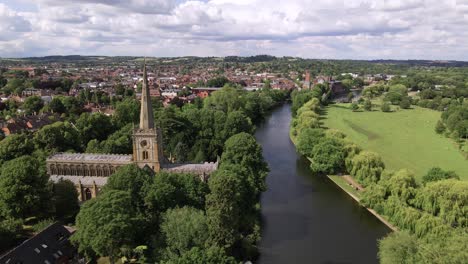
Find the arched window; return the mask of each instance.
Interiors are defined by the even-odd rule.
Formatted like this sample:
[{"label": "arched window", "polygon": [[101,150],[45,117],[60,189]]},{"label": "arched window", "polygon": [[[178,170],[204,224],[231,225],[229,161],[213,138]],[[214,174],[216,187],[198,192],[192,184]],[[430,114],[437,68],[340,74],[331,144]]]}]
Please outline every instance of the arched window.
[{"label": "arched window", "polygon": [[144,151],[142,152],[143,160],[147,160],[149,158],[148,153],[148,151]]},{"label": "arched window", "polygon": [[85,191],[85,201],[88,200],[90,200],[92,198],[92,194],[89,188],[86,188]]}]

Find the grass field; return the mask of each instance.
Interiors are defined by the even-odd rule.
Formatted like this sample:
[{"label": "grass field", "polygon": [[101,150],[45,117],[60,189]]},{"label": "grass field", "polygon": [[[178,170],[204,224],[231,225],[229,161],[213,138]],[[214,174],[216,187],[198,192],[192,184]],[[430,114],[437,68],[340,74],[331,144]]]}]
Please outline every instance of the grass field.
[{"label": "grass field", "polygon": [[359,112],[352,112],[346,105],[339,104],[329,106],[326,110],[327,114],[324,122],[325,127],[341,130],[354,142],[364,149],[380,153],[388,169],[396,170],[403,168],[408,168],[414,172],[418,180],[432,167],[437,166],[445,170],[453,170],[464,180],[468,180],[468,160],[465,159],[451,140],[435,133],[434,128],[440,117],[440,112],[417,107],[412,109],[386,113],[377,110],[370,112],[365,111]]}]

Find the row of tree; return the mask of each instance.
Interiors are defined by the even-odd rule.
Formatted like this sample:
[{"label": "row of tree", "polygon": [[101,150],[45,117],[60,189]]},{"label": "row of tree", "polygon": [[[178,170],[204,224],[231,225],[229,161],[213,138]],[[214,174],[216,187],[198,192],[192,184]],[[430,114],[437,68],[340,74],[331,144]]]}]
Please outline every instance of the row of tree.
[{"label": "row of tree", "polygon": [[[432,258],[441,261],[435,263],[461,263],[468,258],[466,251],[468,228],[467,215],[468,193],[468,184],[464,181],[460,181],[455,173],[437,168],[431,169],[423,178],[422,185],[418,185],[412,172],[404,169],[395,172],[385,170],[385,164],[377,153],[362,150],[346,138],[344,134],[335,130],[326,130],[322,129],[317,115],[320,111],[320,105],[316,99],[312,99],[300,107],[291,127],[291,133],[296,144],[298,151],[310,159],[312,172],[329,174],[348,173],[362,185],[366,187],[362,197],[362,204],[375,210],[405,232],[391,235],[380,242],[380,250],[379,255],[382,263],[433,263]],[[441,242],[443,240],[463,242],[464,246]],[[440,247],[436,252],[427,251],[427,247],[434,249]],[[310,118],[304,118],[304,111]],[[315,112],[312,116],[309,111]],[[412,244],[407,244],[410,239]]]}]

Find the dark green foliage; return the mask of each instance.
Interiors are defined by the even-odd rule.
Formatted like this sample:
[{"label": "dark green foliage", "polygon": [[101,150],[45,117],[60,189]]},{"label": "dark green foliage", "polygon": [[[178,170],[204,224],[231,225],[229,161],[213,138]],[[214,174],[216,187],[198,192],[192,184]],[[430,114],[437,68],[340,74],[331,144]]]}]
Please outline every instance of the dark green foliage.
[{"label": "dark green foliage", "polygon": [[134,124],[138,123],[140,114],[140,102],[132,98],[126,98],[122,101],[116,104],[116,106],[114,115],[112,116],[114,124],[118,127],[122,127],[128,124]]},{"label": "dark green foliage", "polygon": [[54,97],[51,101],[47,106],[49,110],[55,113],[65,113],[66,110],[64,105],[60,99],[61,98]]},{"label": "dark green foliage", "polygon": [[292,92],[291,96],[292,100],[292,104],[291,109],[293,117],[295,117],[299,108],[300,108],[306,103],[314,97],[313,93],[309,90],[298,91],[296,90]]},{"label": "dark green foliage", "polygon": [[90,140],[95,139],[99,141],[105,140],[115,129],[114,128],[111,121],[111,118],[103,114],[99,113],[87,114],[89,113],[83,113],[76,121],[75,125],[78,130],[80,134],[81,141],[86,145]]},{"label": "dark green foliage", "polygon": [[76,224],[77,230],[70,239],[78,246],[78,251],[86,255],[91,256],[95,253],[100,256],[108,256],[114,259],[122,254],[122,248],[133,248],[137,224],[134,219],[135,212],[131,201],[131,197],[129,193],[124,191],[111,190],[89,201],[85,202],[76,218]]},{"label": "dark green foliage", "polygon": [[23,237],[23,221],[20,219],[16,219],[8,218],[8,219],[0,221],[0,251],[2,252],[15,246],[20,242]]},{"label": "dark green foliage", "polygon": [[364,105],[365,106],[363,106],[366,111],[371,111],[372,109],[372,103],[370,99],[366,99],[368,100],[365,100]]},{"label": "dark green foliage", "polygon": [[14,134],[7,137],[0,142],[0,161],[6,161],[26,155],[31,154],[34,149],[34,144],[31,139],[30,135],[22,133],[24,134]]},{"label": "dark green foliage", "polygon": [[360,108],[359,107],[357,103],[353,103],[350,105],[350,109],[354,111],[356,111]]},{"label": "dark green foliage", "polygon": [[235,174],[226,170],[217,170],[211,177],[209,181],[210,194],[207,195],[206,205],[206,209],[208,224],[210,244],[223,248],[232,248],[234,244],[240,237],[239,231],[241,214],[242,214],[242,192],[243,192],[241,179]]},{"label": "dark green foliage", "polygon": [[402,109],[409,109],[411,106],[411,101],[409,97],[403,97],[400,102],[399,105]]},{"label": "dark green foliage", "polygon": [[135,164],[129,164],[121,167],[113,174],[109,177],[107,183],[104,188],[105,192],[113,190],[125,191],[130,194],[133,207],[138,209],[142,209],[143,205],[144,195],[145,197],[144,187],[152,181],[151,176],[145,170],[141,169]]},{"label": "dark green foliage", "polygon": [[164,254],[166,258],[171,259],[179,257],[195,247],[201,248],[203,249],[208,238],[208,227],[206,217],[204,211],[189,207],[183,207],[181,208],[169,209],[162,215],[161,229],[161,233],[166,245]]},{"label": "dark green foliage", "polygon": [[195,247],[189,251],[185,253],[180,257],[169,260],[166,262],[162,262],[165,264],[206,264],[210,263],[223,264],[234,264],[239,263],[232,257],[228,256],[222,248],[218,247],[211,247],[206,249],[202,249]]},{"label": "dark green foliage", "polygon": [[383,239],[379,241],[379,258],[381,264],[410,263],[414,263],[416,255],[418,248],[417,242],[417,238],[411,235],[406,232],[393,232],[387,236]]},{"label": "dark green foliage", "polygon": [[174,173],[160,172],[154,178],[151,184],[144,189],[146,194],[144,200],[150,214],[156,215],[167,210],[167,209],[176,207],[189,206],[199,209],[203,209],[205,202],[205,196],[208,192],[208,188],[207,185],[194,175],[190,174],[178,174]]},{"label": "dark green foliage", "polygon": [[86,152],[89,153],[101,153],[124,154],[132,154],[132,142],[133,124],[128,124],[119,130],[110,135],[106,140],[100,142],[94,139],[89,141],[87,145]]},{"label": "dark green foliage", "polygon": [[383,102],[381,106],[381,111],[384,112],[391,112],[391,108],[389,104],[387,102]]},{"label": "dark green foliage", "polygon": [[78,197],[78,193],[74,184],[74,183],[68,180],[62,180],[61,180],[53,184],[53,193],[52,200],[54,205],[55,211],[55,216],[59,219],[74,219],[75,215],[78,213],[79,209]]},{"label": "dark green foliage", "polygon": [[229,83],[229,79],[223,76],[219,76],[221,77],[218,77],[208,80],[206,84],[209,87],[222,87],[226,84]]},{"label": "dark green foliage", "polygon": [[438,120],[438,121],[435,128],[436,133],[441,134],[446,130],[444,123],[440,120]]},{"label": "dark green foliage", "polygon": [[257,195],[266,190],[265,178],[268,172],[268,167],[262,156],[262,149],[253,136],[246,133],[240,133],[231,137],[226,141],[223,154],[221,158],[221,164],[235,164],[245,168],[249,176],[250,183],[255,187],[254,194]]},{"label": "dark green foliage", "polygon": [[314,147],[315,146],[324,138],[325,134],[323,129],[314,128],[316,129],[308,128],[306,128],[301,131],[297,138],[297,150],[303,155],[307,156],[311,156],[312,151]]},{"label": "dark green foliage", "polygon": [[38,96],[30,96],[25,99],[23,104],[22,107],[28,115],[36,113],[37,115],[41,109],[44,105],[44,104],[40,97]]},{"label": "dark green foliage", "polygon": [[31,216],[43,215],[48,211],[50,195],[49,197],[48,178],[40,167],[39,169],[39,162],[30,156],[23,156],[4,163],[1,168],[0,175],[0,216],[7,218],[25,218]]},{"label": "dark green foliage", "polygon": [[422,181],[423,184],[425,184],[429,182],[439,181],[440,180],[453,178],[454,179],[459,179],[458,175],[453,171],[445,171],[438,167],[434,167],[430,169],[427,174],[423,176]]},{"label": "dark green foliage", "polygon": [[34,140],[37,148],[49,150],[63,151],[74,150],[80,150],[80,144],[81,146],[80,137],[78,131],[68,122],[57,122],[50,125],[45,126],[35,133]]},{"label": "dark green foliage", "polygon": [[385,166],[380,156],[376,153],[368,151],[362,151],[352,159],[352,169],[349,173],[356,178],[358,182],[365,186],[372,183],[376,183],[380,180],[380,176],[383,171]]},{"label": "dark green foliage", "polygon": [[341,142],[335,139],[328,138],[322,141],[314,147],[312,151],[311,156],[312,161],[310,167],[313,172],[331,174],[333,174],[343,170],[344,168],[345,151]]}]

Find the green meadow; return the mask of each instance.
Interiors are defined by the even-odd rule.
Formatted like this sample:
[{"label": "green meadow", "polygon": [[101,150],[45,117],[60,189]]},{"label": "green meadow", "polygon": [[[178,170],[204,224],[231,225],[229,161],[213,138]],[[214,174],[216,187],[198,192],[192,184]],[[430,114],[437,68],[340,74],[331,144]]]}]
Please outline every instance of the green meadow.
[{"label": "green meadow", "polygon": [[340,130],[346,134],[348,138],[364,149],[379,153],[385,162],[386,168],[394,170],[408,168],[414,172],[418,181],[432,167],[438,166],[445,170],[453,170],[464,180],[468,180],[468,162],[459,151],[455,143],[442,135],[435,133],[434,128],[442,113],[435,111],[417,107],[410,109],[387,113],[382,112],[379,110],[354,112],[349,109],[347,104],[337,104],[326,107],[326,115],[323,121],[326,127]]}]

